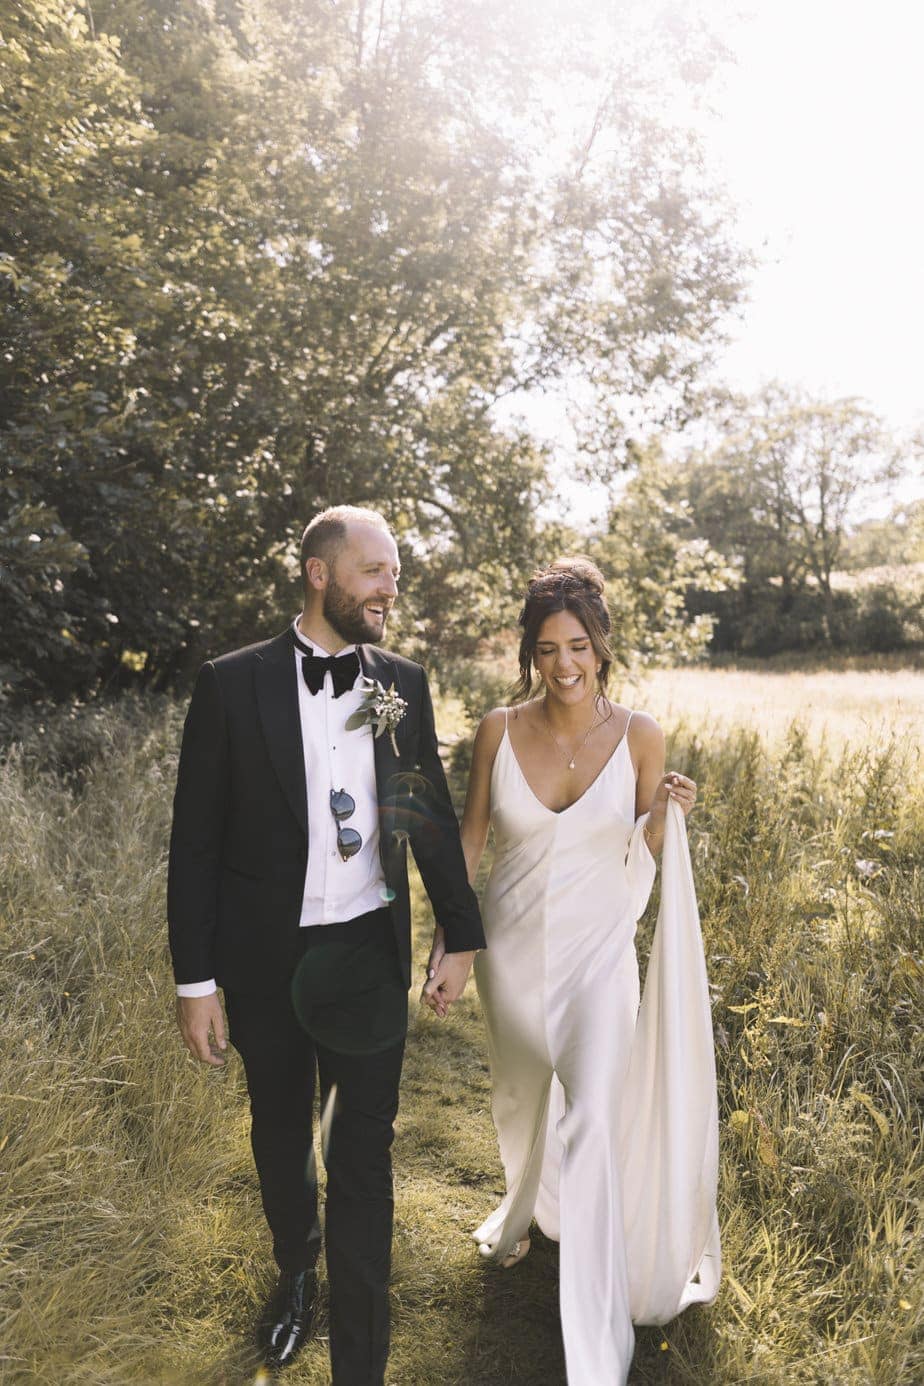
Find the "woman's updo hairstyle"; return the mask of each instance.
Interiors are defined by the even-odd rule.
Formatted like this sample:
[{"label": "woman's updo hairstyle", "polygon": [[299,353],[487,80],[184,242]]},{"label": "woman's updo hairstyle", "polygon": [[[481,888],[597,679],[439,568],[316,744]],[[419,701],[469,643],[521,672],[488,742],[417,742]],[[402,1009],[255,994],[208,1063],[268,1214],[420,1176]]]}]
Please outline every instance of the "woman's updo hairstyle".
[{"label": "woman's updo hairstyle", "polygon": [[522,633],[518,656],[519,679],[514,691],[514,701],[524,701],[532,695],[535,654],[539,632],[546,618],[558,612],[567,611],[574,615],[585,628],[601,667],[598,676],[599,693],[604,692],[614,657],[609,641],[611,622],[604,594],[605,586],[603,575],[593,562],[583,556],[559,558],[547,567],[538,571],[528,584],[524,605],[518,620]]}]

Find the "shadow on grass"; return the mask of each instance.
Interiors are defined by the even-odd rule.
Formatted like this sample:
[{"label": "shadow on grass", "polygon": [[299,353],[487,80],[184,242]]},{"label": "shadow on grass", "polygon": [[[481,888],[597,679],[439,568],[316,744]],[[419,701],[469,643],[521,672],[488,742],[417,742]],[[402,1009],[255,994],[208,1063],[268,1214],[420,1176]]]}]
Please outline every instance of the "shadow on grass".
[{"label": "shadow on grass", "polygon": [[714,1386],[721,1379],[717,1355],[718,1341],[709,1308],[692,1307],[665,1327],[637,1327],[635,1351],[628,1386]]},{"label": "shadow on grass", "polygon": [[[566,1386],[565,1362],[560,1320],[558,1290],[559,1246],[546,1238],[534,1225],[531,1232],[532,1244],[529,1256],[509,1273],[486,1264],[481,1305],[462,1354],[464,1365],[457,1379],[473,1386],[505,1386],[512,1382],[522,1386]],[[642,1327],[636,1328],[636,1347],[627,1386],[715,1386],[715,1337],[708,1312],[694,1309],[664,1328]]]},{"label": "shadow on grass", "polygon": [[566,1381],[558,1302],[558,1246],[544,1237],[534,1226],[530,1253],[523,1262],[507,1272],[488,1262],[484,1264],[482,1297],[462,1353],[464,1366],[459,1378],[474,1386],[501,1386],[512,1381],[527,1386],[555,1386]]}]

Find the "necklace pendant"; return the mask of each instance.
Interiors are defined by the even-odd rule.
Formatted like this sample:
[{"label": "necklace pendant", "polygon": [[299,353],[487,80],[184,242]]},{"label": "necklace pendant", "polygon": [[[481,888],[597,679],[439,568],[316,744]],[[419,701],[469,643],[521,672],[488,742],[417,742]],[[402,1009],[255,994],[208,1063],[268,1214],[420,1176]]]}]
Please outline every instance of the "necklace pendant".
[{"label": "necklace pendant", "polygon": [[575,770],[575,761],[572,757],[568,764],[568,770]]}]

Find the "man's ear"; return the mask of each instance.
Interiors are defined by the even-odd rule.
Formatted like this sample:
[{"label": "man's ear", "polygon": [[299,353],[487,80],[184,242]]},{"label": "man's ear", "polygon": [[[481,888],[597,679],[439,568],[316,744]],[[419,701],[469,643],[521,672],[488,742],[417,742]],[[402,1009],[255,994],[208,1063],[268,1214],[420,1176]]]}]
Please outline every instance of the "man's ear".
[{"label": "man's ear", "polygon": [[309,557],[305,563],[305,575],[307,586],[317,591],[323,591],[327,584],[329,571],[327,563],[319,557]]}]

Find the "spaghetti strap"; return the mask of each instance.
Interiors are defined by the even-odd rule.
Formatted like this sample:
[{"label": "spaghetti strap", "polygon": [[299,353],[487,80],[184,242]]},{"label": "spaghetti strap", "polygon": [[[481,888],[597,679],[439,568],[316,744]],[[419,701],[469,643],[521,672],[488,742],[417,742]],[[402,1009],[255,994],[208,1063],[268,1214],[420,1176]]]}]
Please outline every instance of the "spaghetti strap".
[{"label": "spaghetti strap", "polygon": [[509,731],[508,730],[508,715],[509,709],[505,705],[504,709],[505,723],[505,732]]},{"label": "spaghetti strap", "polygon": [[624,730],[623,736],[626,737],[628,734],[631,723],[632,718],[634,714],[634,710],[630,709],[626,724]]}]

